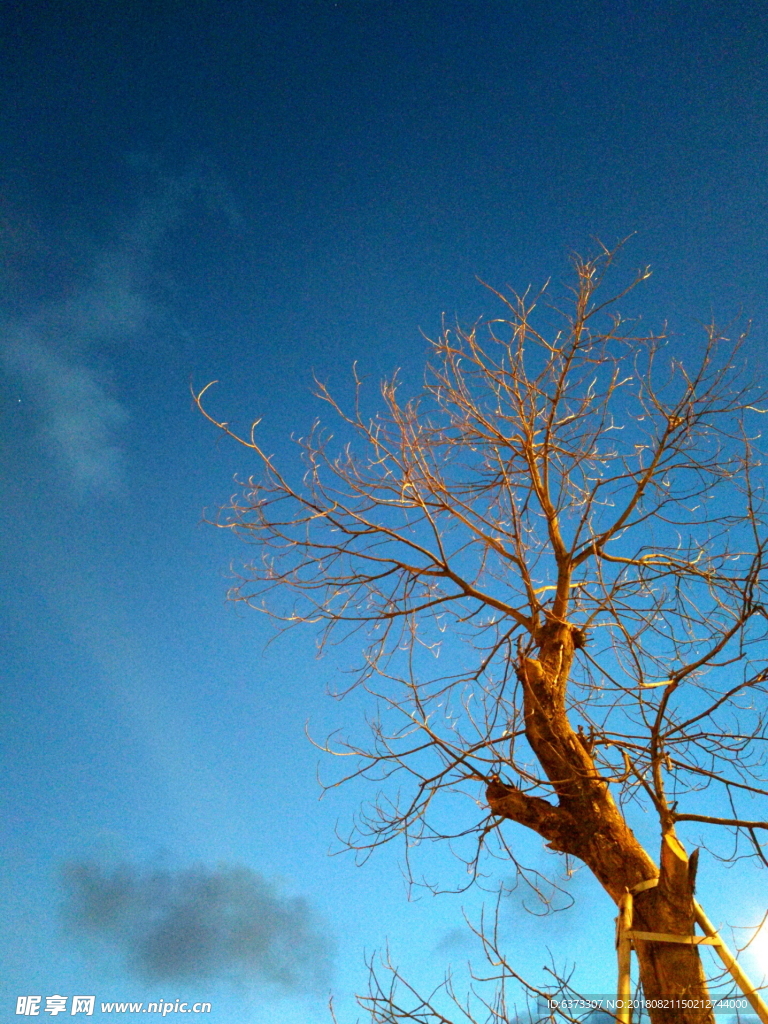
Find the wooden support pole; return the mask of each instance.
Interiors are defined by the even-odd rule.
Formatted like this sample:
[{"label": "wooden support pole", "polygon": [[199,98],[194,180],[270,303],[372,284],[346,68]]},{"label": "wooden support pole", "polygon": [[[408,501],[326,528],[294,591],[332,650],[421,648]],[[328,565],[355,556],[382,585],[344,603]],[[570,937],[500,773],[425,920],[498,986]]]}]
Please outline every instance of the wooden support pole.
[{"label": "wooden support pole", "polygon": [[630,940],[640,940],[693,945],[720,945],[722,941],[720,937],[703,936],[693,935],[682,935],[671,933],[662,933],[633,930],[628,933]]},{"label": "wooden support pole", "polygon": [[768,1024],[768,1007],[741,968],[698,902],[694,901],[695,919],[707,936],[719,940],[713,944],[716,952],[742,991],[763,1024]]},{"label": "wooden support pole", "polygon": [[[707,937],[633,931],[633,892],[627,892],[621,902],[617,919],[616,941],[618,965],[618,989],[617,994],[620,1004],[616,1014],[617,1024],[631,1024],[631,954],[633,939],[702,945],[712,945],[726,968],[734,979],[762,1024],[768,1024],[768,1006],[754,987],[713,924],[697,901],[693,901],[695,920]],[[657,878],[639,884],[634,891],[642,891],[657,884]]]},{"label": "wooden support pole", "polygon": [[620,1004],[616,1014],[617,1024],[631,1024],[631,939],[628,933],[632,930],[633,914],[633,895],[628,891],[622,900],[617,921],[617,945],[618,977],[617,994]]}]

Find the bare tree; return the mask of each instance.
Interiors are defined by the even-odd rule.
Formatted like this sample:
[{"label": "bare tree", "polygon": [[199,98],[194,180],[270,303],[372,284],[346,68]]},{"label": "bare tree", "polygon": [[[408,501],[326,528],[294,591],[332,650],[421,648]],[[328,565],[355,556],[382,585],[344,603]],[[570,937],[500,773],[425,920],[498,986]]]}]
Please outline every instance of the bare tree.
[{"label": "bare tree", "polygon": [[[205,411],[202,392],[195,397],[203,415],[258,456],[262,468],[217,521],[260,547],[260,557],[245,569],[231,595],[290,624],[313,623],[327,640],[354,637],[365,652],[356,682],[372,691],[378,706],[368,747],[350,744],[337,751],[355,759],[354,776],[378,780],[376,803],[361,818],[349,844],[361,850],[401,837],[408,851],[423,836],[474,835],[478,852],[492,842],[523,874],[506,839],[508,825],[534,830],[550,850],[582,860],[617,905],[634,889],[636,930],[685,936],[694,932],[694,866],[676,832],[688,821],[714,837],[726,830],[733,840],[732,857],[751,855],[768,865],[760,837],[768,824],[755,809],[768,790],[765,767],[766,612],[763,606],[765,529],[754,425],[762,398],[741,376],[737,343],[727,341],[712,323],[682,359],[662,333],[644,333],[620,315],[617,304],[651,272],[643,270],[621,291],[602,296],[615,251],[602,250],[595,259],[574,259],[575,280],[558,309],[546,289],[536,295],[496,294],[502,315],[467,329],[452,326],[431,344],[433,356],[419,397],[402,402],[396,378],[382,385],[385,413],[369,419],[358,403],[347,413],[322,384],[318,390],[352,437],[339,453],[319,425],[300,442],[307,473],[291,483],[252,434],[243,438]],[[707,983],[697,945],[636,940],[644,997],[706,999]],[[437,1008],[407,1009],[375,983],[366,1001],[374,1021],[446,1021]],[[660,854],[643,847],[630,826],[634,812],[649,808],[658,823]],[[651,1010],[652,1021],[711,1021],[710,1009]],[[447,792],[469,794],[467,817],[445,830]],[[507,1020],[503,996],[487,1010],[495,1021]],[[490,939],[491,962],[504,963]]]}]

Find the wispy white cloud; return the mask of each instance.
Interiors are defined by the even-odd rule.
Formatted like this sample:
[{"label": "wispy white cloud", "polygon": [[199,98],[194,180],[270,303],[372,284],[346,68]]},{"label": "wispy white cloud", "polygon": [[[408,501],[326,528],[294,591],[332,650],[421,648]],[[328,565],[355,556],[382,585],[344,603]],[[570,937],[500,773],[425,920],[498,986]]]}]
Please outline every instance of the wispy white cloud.
[{"label": "wispy white cloud", "polygon": [[137,262],[131,253],[119,249],[96,254],[88,281],[67,300],[41,305],[3,326],[0,354],[6,373],[20,384],[36,413],[38,438],[44,453],[52,456],[79,496],[119,492],[124,485],[125,453],[122,434],[129,417],[103,373],[94,365],[96,353],[106,344],[122,340],[130,342],[145,328],[152,311],[142,292]]},{"label": "wispy white cloud", "polygon": [[39,437],[44,446],[59,462],[69,477],[78,494],[120,491],[124,478],[124,453],[119,432],[129,417],[125,408],[113,397],[93,369],[46,346],[32,331],[19,330],[6,345],[3,354],[6,368],[23,380],[42,416]]},{"label": "wispy white cloud", "polygon": [[14,378],[28,395],[38,421],[38,437],[44,452],[51,454],[80,497],[120,492],[125,484],[126,462],[125,428],[130,414],[119,400],[108,377],[100,368],[105,354],[117,342],[131,346],[160,314],[150,299],[147,286],[158,245],[168,230],[188,212],[191,203],[200,203],[221,213],[231,226],[238,223],[238,213],[223,184],[210,169],[196,167],[184,174],[168,178],[154,173],[155,184],[145,192],[115,243],[91,253],[90,269],[83,283],[64,300],[42,303],[0,326],[0,359],[7,374]]}]

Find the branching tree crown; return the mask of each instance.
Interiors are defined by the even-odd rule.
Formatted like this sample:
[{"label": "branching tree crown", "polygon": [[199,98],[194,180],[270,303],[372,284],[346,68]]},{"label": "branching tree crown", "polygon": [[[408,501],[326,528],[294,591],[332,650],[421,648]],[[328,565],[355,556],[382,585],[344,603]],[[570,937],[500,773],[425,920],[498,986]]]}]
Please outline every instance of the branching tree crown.
[{"label": "branching tree crown", "polygon": [[[738,349],[711,324],[698,348],[676,357],[663,334],[643,333],[617,310],[625,295],[650,275],[643,269],[619,294],[602,295],[615,253],[603,249],[595,259],[574,259],[575,282],[558,308],[548,294],[497,295],[502,315],[469,328],[446,328],[435,342],[420,397],[402,402],[396,378],[381,387],[386,411],[375,419],[340,407],[323,384],[318,392],[357,438],[338,452],[319,426],[300,442],[306,464],[304,479],[291,483],[252,434],[241,438],[198,405],[206,417],[257,455],[263,470],[223,512],[218,524],[258,544],[260,551],[231,595],[290,623],[315,623],[324,638],[356,636],[365,653],[358,679],[379,701],[369,746],[341,748],[357,762],[351,775],[390,781],[349,842],[361,850],[392,839],[452,834],[439,798],[449,790],[469,794],[479,848],[494,839],[514,862],[508,839],[519,826],[536,832],[550,849],[581,860],[616,903],[642,882],[658,879],[635,898],[635,927],[652,933],[692,934],[694,867],[677,833],[681,821],[734,836],[733,855],[764,857],[765,755],[766,612],[763,603],[766,534],[756,437],[763,397],[742,379]],[[697,946],[643,941],[636,943],[644,996],[706,998],[707,985]],[[366,1003],[374,1021],[446,1020],[425,1002],[419,1014],[375,983]],[[650,808],[658,824],[659,849],[645,849],[630,827],[634,804]],[[653,1021],[711,1020],[705,1008],[671,1016],[654,1009]],[[507,1020],[502,1001],[487,1005],[493,1021]],[[492,937],[485,936],[492,961],[504,963]]]}]

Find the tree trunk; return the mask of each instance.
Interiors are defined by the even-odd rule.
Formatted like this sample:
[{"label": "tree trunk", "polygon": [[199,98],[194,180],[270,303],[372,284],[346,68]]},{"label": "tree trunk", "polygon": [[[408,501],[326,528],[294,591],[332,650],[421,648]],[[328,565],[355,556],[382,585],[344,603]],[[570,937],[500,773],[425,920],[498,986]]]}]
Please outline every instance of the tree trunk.
[{"label": "tree trunk", "polygon": [[[624,820],[604,780],[600,777],[588,748],[571,727],[565,711],[565,691],[574,653],[574,631],[568,624],[549,621],[538,636],[539,660],[523,659],[517,672],[523,689],[526,736],[558,799],[556,805],[494,778],[487,787],[486,796],[491,812],[530,827],[543,837],[550,848],[582,859],[618,906],[627,892],[646,880],[658,878],[658,885],[637,894],[633,930],[679,935],[692,935],[694,923],[693,895],[688,870],[688,857],[670,827],[662,836],[660,871]],[[635,944],[644,998],[651,1002],[648,1011],[652,1024],[714,1024],[713,1012],[706,1008],[708,993],[697,945],[637,940]],[[670,1000],[688,1000],[695,1005],[686,1007],[663,1005]]]},{"label": "tree trunk", "polygon": [[[706,1007],[708,991],[697,945],[635,940],[644,998],[648,1000],[682,999],[694,1004],[688,1008],[650,1008],[651,1021],[655,1022],[683,1022],[693,1024],[714,1022],[713,1012]],[[663,836],[661,848],[661,869],[658,886],[639,894],[635,906],[633,930],[689,935],[694,931],[693,895],[688,873],[688,859],[682,846],[671,832]]]}]

